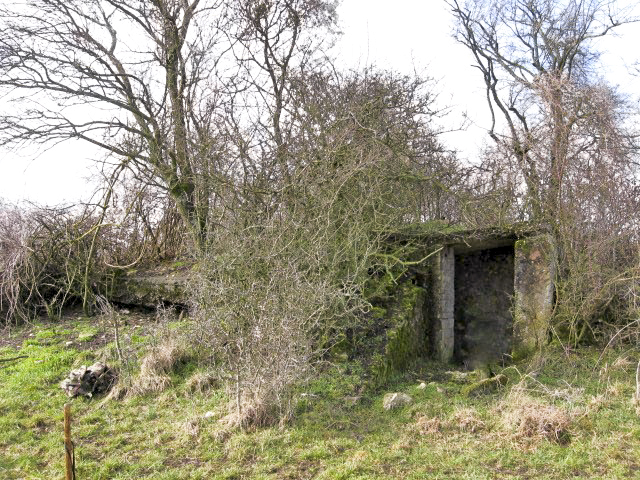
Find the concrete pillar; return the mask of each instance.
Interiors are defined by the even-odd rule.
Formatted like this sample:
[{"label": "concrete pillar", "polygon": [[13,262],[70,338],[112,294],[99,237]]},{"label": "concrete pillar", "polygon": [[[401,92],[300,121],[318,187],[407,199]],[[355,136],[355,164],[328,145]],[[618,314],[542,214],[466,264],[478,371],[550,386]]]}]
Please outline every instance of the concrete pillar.
[{"label": "concrete pillar", "polygon": [[555,249],[550,235],[545,234],[518,240],[514,246],[514,291],[515,295],[514,308],[514,355],[527,354],[540,347],[546,343],[549,326],[549,321],[553,310],[555,266]]},{"label": "concrete pillar", "polygon": [[453,360],[454,342],[454,286],[455,264],[454,251],[452,247],[444,247],[439,253],[434,266],[435,319],[433,327],[434,341],[434,348],[436,357],[445,362]]}]

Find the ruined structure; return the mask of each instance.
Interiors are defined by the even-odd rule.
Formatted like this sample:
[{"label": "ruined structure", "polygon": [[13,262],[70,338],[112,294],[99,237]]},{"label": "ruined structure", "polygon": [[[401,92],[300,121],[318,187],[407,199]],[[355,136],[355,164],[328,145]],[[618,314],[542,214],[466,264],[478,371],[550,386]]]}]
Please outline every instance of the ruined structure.
[{"label": "ruined structure", "polygon": [[[418,230],[397,236],[395,242],[422,245],[417,257],[432,253],[424,262],[413,264],[403,281],[412,286],[398,285],[394,302],[386,305],[387,320],[393,319],[385,349],[385,370],[402,369],[412,358],[425,355],[475,368],[484,365],[508,362],[514,357],[526,355],[545,343],[554,299],[553,279],[555,275],[553,249],[550,235],[543,229],[520,225],[505,229],[496,228],[448,233],[431,233]],[[398,337],[405,338],[405,344],[399,345]]]},{"label": "ruined structure", "polygon": [[[363,292],[373,306],[369,331],[360,332],[370,339],[378,359],[377,370],[382,379],[395,370],[403,370],[418,358],[434,358],[472,368],[488,364],[500,364],[531,353],[546,342],[554,298],[554,250],[549,233],[543,228],[522,224],[509,227],[466,230],[438,225],[417,224],[390,237],[389,242],[394,257],[403,261],[408,267],[399,278],[390,279],[385,273],[377,279],[373,275],[369,291]],[[116,279],[110,299],[120,303],[154,307],[160,303],[185,305],[189,303],[187,286],[191,265],[176,264],[143,271],[130,270]]]}]

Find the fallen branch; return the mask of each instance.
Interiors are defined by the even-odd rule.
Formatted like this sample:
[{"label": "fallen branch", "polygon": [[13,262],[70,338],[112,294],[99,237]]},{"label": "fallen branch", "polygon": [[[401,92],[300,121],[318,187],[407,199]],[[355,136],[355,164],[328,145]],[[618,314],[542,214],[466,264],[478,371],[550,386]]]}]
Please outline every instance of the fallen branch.
[{"label": "fallen branch", "polygon": [[8,362],[24,358],[28,358],[28,356],[26,355],[19,355],[21,356],[11,357],[13,358],[0,359],[0,363]]}]

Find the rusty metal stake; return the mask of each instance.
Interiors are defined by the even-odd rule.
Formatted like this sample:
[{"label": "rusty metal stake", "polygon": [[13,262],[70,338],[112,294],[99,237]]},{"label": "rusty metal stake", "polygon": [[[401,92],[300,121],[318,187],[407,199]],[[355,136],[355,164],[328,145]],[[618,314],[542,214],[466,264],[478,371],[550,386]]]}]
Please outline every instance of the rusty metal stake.
[{"label": "rusty metal stake", "polygon": [[71,409],[70,404],[64,404],[64,435],[65,455],[66,471],[65,480],[75,480],[75,458],[73,442],[71,440]]}]

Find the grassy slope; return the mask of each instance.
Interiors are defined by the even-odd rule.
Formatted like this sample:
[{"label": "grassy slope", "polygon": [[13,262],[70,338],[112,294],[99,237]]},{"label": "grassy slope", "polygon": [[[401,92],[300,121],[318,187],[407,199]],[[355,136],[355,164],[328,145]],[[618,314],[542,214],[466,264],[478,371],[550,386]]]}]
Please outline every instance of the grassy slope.
[{"label": "grassy slope", "polygon": [[[637,352],[609,351],[598,364],[599,351],[588,349],[569,353],[551,350],[537,365],[535,379],[530,377],[514,390],[527,366],[521,365],[504,370],[511,380],[507,389],[473,398],[464,398],[458,391],[475,376],[448,373],[443,365],[426,364],[381,391],[367,390],[354,402],[363,385],[357,365],[336,365],[306,388],[293,423],[285,428],[274,427],[246,433],[225,430],[218,420],[223,414],[226,402],[223,392],[187,393],[186,380],[198,367],[188,364],[172,374],[172,387],[162,393],[102,404],[100,400],[73,399],[73,435],[76,446],[77,472],[79,479],[294,478],[410,478],[640,478],[640,422],[630,399],[634,389],[635,362]],[[95,355],[64,342],[104,334],[83,319],[64,328],[40,325],[18,350],[12,347],[0,347],[0,359],[22,354],[28,358],[0,364],[0,479],[47,479],[63,477],[62,410],[67,399],[57,385],[74,365],[92,363]],[[522,414],[515,407],[524,402],[538,407],[542,415],[557,410],[570,418],[567,435],[558,440],[526,435],[504,421]],[[384,412],[381,404],[385,391],[403,391],[413,396],[416,403],[399,411]],[[422,379],[428,384],[423,390],[416,387]],[[209,410],[215,416],[203,418]]]}]

